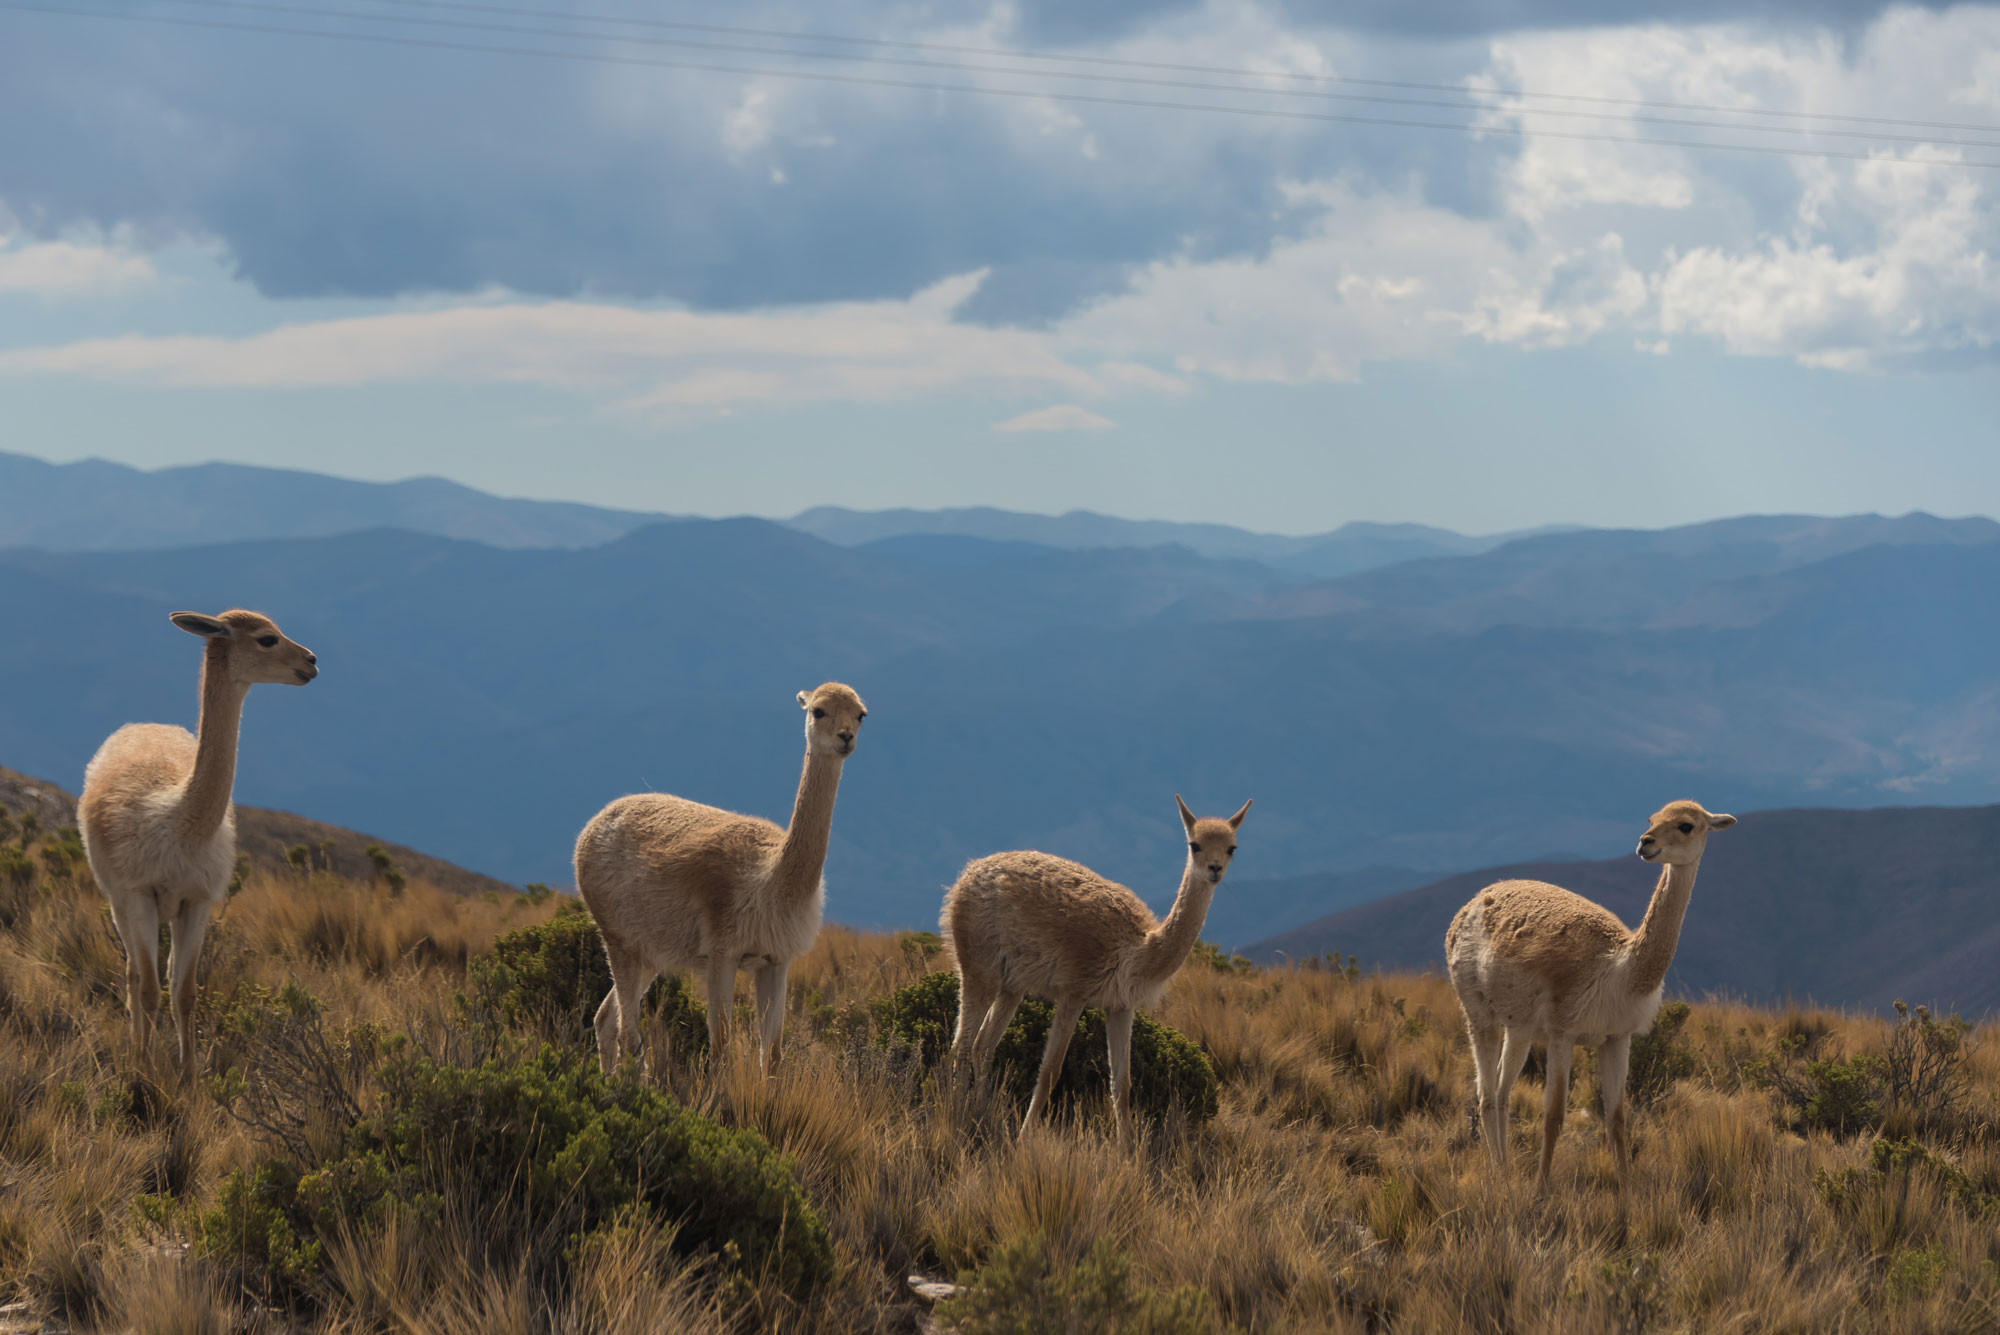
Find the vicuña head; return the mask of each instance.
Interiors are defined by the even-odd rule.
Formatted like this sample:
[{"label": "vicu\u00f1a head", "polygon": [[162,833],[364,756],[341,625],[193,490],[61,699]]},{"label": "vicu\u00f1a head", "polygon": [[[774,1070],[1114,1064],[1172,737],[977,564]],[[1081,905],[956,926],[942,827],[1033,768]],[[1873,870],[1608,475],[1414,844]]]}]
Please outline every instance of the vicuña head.
[{"label": "vicu\u00f1a head", "polygon": [[1702,858],[1709,832],[1728,828],[1736,823],[1734,815],[1709,813],[1697,802],[1684,800],[1671,803],[1654,814],[1647,830],[1638,843],[1636,853],[1642,860],[1670,865],[1694,865]]},{"label": "vicu\u00f1a head", "polygon": [[1236,850],[1236,835],[1251,805],[1249,801],[1230,818],[1196,818],[1177,792],[1175,799],[1189,840],[1191,873],[1204,876],[1211,885],[1219,884]]},{"label": "vicu\u00f1a head", "polygon": [[209,640],[211,655],[221,661],[227,679],[236,685],[271,684],[305,685],[318,675],[316,654],[288,638],[271,619],[255,611],[235,609],[213,616],[187,611],[171,613],[170,619],[178,628]]},{"label": "vicu\u00f1a head", "polygon": [[815,753],[843,758],[851,755],[857,743],[862,722],[867,716],[867,710],[858,694],[850,687],[838,682],[827,682],[810,692],[800,691],[796,697],[806,716],[806,738],[809,749]]}]

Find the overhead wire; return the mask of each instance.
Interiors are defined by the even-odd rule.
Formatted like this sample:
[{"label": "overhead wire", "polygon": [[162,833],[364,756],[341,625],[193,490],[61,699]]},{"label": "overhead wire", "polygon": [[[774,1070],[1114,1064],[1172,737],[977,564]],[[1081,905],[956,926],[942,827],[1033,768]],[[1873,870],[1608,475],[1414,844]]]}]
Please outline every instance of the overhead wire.
[{"label": "overhead wire", "polygon": [[1314,83],[1347,84],[1509,99],[1559,100],[1668,110],[1722,113],[1810,121],[1818,120],[2000,134],[2000,125],[1729,105],[1511,88],[1478,88],[1465,85],[1287,70],[1257,69],[1002,47],[971,45],[580,12],[477,3],[472,0],[372,0],[377,4],[667,30],[692,31],[780,40],[873,46],[951,54],[1017,58],[1040,61]]},{"label": "overhead wire", "polygon": [[[750,55],[924,68],[967,74],[995,74],[1011,77],[1080,79],[1101,83],[1259,96],[1273,96],[1383,104],[1470,112],[1648,124],[1739,133],[1834,137],[1976,149],[2000,149],[2000,141],[1979,141],[1816,126],[1760,125],[1664,117],[1646,114],[1545,108],[1510,108],[1492,103],[1428,99],[1292,87],[1258,87],[1143,76],[982,65],[847,52],[786,49],[665,36],[619,36],[463,20],[392,14],[369,14],[347,9],[256,0],[169,0],[178,5],[313,18],[388,23],[519,36],[586,41],[610,41]],[[453,4],[452,9],[475,8]],[[439,8],[429,0],[415,0]]]},{"label": "overhead wire", "polygon": [[[1265,119],[1432,130],[1525,139],[1553,139],[1914,166],[2000,170],[2000,162],[1945,158],[1917,158],[1827,149],[1561,130],[1306,111],[1277,107],[1253,107],[1172,101],[1155,98],[1123,98],[1064,89],[1013,88],[979,84],[955,84],[826,71],[759,67],[642,57],[611,52],[511,46],[376,32],[298,28],[270,24],[163,14],[96,10],[18,0],[0,0],[0,10],[61,16],[393,46],[804,81],[1094,105],[1195,112]],[[565,40],[607,41],[602,34],[561,34]],[[341,13],[340,17],[366,21],[380,16]]]}]

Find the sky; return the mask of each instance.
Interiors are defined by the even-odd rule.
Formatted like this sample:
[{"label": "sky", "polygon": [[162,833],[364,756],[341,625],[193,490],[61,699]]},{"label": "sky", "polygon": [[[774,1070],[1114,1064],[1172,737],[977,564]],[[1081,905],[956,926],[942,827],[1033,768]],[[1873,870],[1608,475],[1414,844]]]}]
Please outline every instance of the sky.
[{"label": "sky", "polygon": [[1653,526],[1754,511],[2000,513],[2000,7],[1642,0],[1609,27],[1580,0],[1414,0],[1342,6],[1185,0],[635,4],[632,0],[4,0],[0,14],[0,448],[61,460],[97,456],[149,467],[220,459],[383,479],[435,473],[501,493],[702,514],[982,504],[1319,531],[1349,520],[1414,520],[1485,533],[1554,522]]}]

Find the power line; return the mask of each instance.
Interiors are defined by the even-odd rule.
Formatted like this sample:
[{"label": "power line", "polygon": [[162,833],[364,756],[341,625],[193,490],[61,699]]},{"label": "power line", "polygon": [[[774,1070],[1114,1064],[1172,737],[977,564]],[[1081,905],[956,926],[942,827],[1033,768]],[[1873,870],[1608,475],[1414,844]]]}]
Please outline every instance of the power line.
[{"label": "power line", "polygon": [[[1944,139],[1934,135],[1905,135],[1877,131],[1789,125],[1751,125],[1626,113],[1543,108],[1510,110],[1491,103],[1449,101],[1289,87],[1251,87],[1144,76],[1102,74],[1085,71],[986,66],[847,52],[780,49],[686,38],[651,36],[616,36],[485,22],[397,15],[366,14],[344,9],[276,3],[265,0],[171,0],[177,4],[313,18],[354,19],[369,23],[392,23],[519,36],[634,43],[740,54],[916,67],[968,74],[996,74],[1015,77],[1080,79],[1132,86],[1163,87],[1183,90],[1359,102],[1475,112],[1487,112],[1753,133],[1835,137],[1978,149],[2000,149],[2000,142]],[[453,3],[452,9],[476,8]]]},{"label": "power line", "polygon": [[1263,119],[1433,130],[1524,139],[1553,139],[1913,166],[2000,170],[2000,162],[1907,158],[1834,150],[1552,130],[1532,130],[1513,126],[1483,126],[1410,119],[1104,96],[1072,91],[1027,89],[893,79],[877,76],[643,58],[606,53],[518,47],[366,32],[334,31],[181,16],[98,11],[9,0],[0,0],[0,10],[191,28],[353,42],[374,45],[563,60],[575,63],[603,64],[874,87],[1159,110],[1191,111]]},{"label": "power line", "polygon": [[1750,115],[1805,121],[1827,121],[2000,134],[2000,125],[1749,107],[1520,89],[1471,89],[1462,85],[1132,59],[1105,56],[943,43],[646,18],[544,10],[452,0],[375,0],[376,3],[578,22],[788,40],[885,47],[947,54],[1009,57],[1032,60],[1301,82],[1347,84],[1512,99],[1556,100],[1668,110]]}]

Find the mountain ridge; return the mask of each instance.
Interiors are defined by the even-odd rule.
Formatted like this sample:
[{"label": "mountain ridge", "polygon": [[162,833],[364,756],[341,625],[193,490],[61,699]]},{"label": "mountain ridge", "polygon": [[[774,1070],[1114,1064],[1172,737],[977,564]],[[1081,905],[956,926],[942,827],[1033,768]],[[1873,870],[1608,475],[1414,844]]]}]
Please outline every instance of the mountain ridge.
[{"label": "mountain ridge", "polygon": [[[1716,992],[1756,1004],[1805,1001],[1882,1012],[1898,998],[1976,1017],[2000,1011],[2000,804],[1968,807],[1797,808],[1739,813],[1740,825],[1710,839],[1667,983],[1670,994],[1699,997]],[[1506,864],[1456,874],[1315,920],[1244,947],[1244,953],[1261,962],[1341,952],[1359,955],[1365,968],[1442,972],[1444,932],[1456,911],[1484,886],[1509,878],[1550,881],[1605,906],[1630,927],[1641,919],[1659,873],[1630,854],[1614,859]],[[1643,815],[1631,822],[1634,841],[1643,829]]]}]

